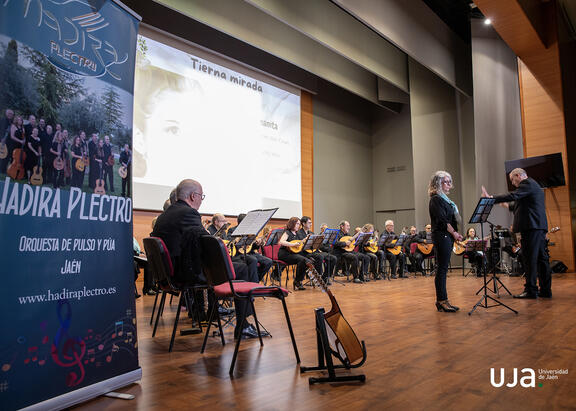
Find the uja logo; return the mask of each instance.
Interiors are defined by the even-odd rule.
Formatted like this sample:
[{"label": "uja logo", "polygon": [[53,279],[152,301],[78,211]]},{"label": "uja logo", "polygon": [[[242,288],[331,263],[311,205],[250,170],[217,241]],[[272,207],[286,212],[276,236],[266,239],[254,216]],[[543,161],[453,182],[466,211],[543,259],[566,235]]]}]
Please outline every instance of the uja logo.
[{"label": "uja logo", "polygon": [[[535,371],[530,368],[523,368],[521,371],[522,375],[520,379],[520,385],[524,388],[534,388],[536,380]],[[500,374],[499,379],[500,380],[496,381],[495,374],[495,369],[491,367],[490,372],[490,381],[492,386],[498,388],[503,386],[506,380],[505,377],[505,369],[500,368]],[[506,383],[506,387],[513,387],[517,386],[518,382],[518,369],[514,367],[513,372],[512,381]]]}]

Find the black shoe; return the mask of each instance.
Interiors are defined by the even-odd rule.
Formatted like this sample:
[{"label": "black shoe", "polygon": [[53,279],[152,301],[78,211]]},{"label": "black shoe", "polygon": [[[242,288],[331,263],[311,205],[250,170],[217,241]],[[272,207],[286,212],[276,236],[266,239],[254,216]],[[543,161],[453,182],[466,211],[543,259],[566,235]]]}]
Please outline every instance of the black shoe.
[{"label": "black shoe", "polygon": [[447,300],[439,302],[437,302],[435,304],[438,312],[455,312],[457,311],[455,307],[449,305],[449,304]]},{"label": "black shoe", "polygon": [[513,296],[514,298],[523,299],[537,299],[537,294],[530,293],[526,291],[525,291],[520,294],[514,295]]},{"label": "black shoe", "polygon": [[[260,333],[262,337],[266,337],[270,336],[270,333],[265,330],[262,328],[261,327]],[[249,325],[249,326],[254,333],[258,334],[258,330],[257,329],[254,325],[250,324]]]},{"label": "black shoe", "polygon": [[135,299],[137,299],[141,297],[141,295],[137,293],[135,295]]},{"label": "black shoe", "polygon": [[[258,335],[255,329],[254,329],[249,325],[242,330],[241,334],[241,338],[244,339],[249,339],[258,338]],[[235,339],[239,338],[237,337],[239,336],[235,335]]]},{"label": "black shoe", "polygon": [[378,275],[374,277],[374,280],[379,281],[377,280],[382,280],[382,278]]},{"label": "black shoe", "polygon": [[157,292],[155,290],[151,289],[149,290],[144,291],[143,289],[143,294],[146,295],[152,296],[157,294]]},{"label": "black shoe", "polygon": [[234,313],[235,311],[236,310],[232,307],[224,307],[220,306],[219,305],[218,310],[219,315],[224,316],[230,315]]},{"label": "black shoe", "polygon": [[370,282],[370,280],[367,276],[364,280],[364,282]]},{"label": "black shoe", "polygon": [[303,283],[294,282],[293,287],[294,285],[294,290],[306,290],[306,288],[301,284]]},{"label": "black shoe", "polygon": [[363,281],[358,278],[354,278],[353,281],[353,283],[363,283],[361,282]]},{"label": "black shoe", "polygon": [[395,279],[399,278],[395,275],[393,275],[389,278]]},{"label": "black shoe", "polygon": [[447,300],[446,302],[448,305],[449,306],[456,310],[457,312],[459,309],[459,307],[453,305]]},{"label": "black shoe", "polygon": [[538,293],[538,297],[545,298],[552,298],[552,292],[550,291],[539,291]]}]

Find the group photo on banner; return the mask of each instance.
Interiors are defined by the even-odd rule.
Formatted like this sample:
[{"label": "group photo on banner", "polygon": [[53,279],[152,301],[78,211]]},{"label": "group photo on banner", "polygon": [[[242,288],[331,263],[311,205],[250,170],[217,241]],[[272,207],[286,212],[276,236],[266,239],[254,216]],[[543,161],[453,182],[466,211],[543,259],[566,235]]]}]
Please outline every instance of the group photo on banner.
[{"label": "group photo on banner", "polygon": [[134,288],[131,187],[134,67],[139,18],[121,4],[112,0],[59,2],[41,0],[33,2],[9,1],[0,4],[0,207],[0,246],[3,251],[2,278],[5,297],[0,302],[1,317],[0,352],[0,409],[18,409],[30,406],[41,408],[62,408],[139,380],[141,376],[138,357]]}]

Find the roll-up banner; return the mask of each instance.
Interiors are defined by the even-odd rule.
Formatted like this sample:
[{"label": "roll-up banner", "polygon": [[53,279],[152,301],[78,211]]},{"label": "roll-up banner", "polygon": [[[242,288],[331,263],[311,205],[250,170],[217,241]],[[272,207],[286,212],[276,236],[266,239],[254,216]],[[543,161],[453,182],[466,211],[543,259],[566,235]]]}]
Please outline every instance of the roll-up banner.
[{"label": "roll-up banner", "polygon": [[62,408],[138,380],[142,374],[138,362],[132,232],[131,161],[134,65],[139,18],[119,2],[108,0],[7,0],[0,3],[0,251],[0,409],[7,410],[29,407],[47,409]]}]

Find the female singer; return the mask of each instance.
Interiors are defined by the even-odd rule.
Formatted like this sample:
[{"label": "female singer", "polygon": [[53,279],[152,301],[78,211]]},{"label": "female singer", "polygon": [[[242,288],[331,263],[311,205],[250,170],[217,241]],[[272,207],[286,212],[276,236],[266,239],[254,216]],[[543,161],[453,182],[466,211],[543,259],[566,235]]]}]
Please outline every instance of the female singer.
[{"label": "female singer", "polygon": [[31,134],[27,139],[27,143],[24,148],[24,152],[26,153],[26,158],[24,162],[24,167],[26,171],[28,182],[30,185],[30,179],[33,173],[33,170],[35,166],[39,165],[39,159],[41,156],[42,151],[40,138],[38,136],[38,127],[33,127]]},{"label": "female singer", "polygon": [[278,243],[281,246],[278,253],[278,258],[289,265],[297,264],[296,275],[294,281],[294,290],[305,290],[305,288],[302,284],[306,271],[306,267],[308,263],[312,263],[312,261],[302,255],[291,252],[288,248],[300,246],[300,242],[291,243],[291,241],[297,240],[297,234],[300,229],[301,224],[299,217],[291,217],[288,222],[284,231]]},{"label": "female singer", "polygon": [[447,171],[437,171],[432,177],[429,184],[428,193],[430,197],[429,206],[429,212],[431,220],[433,244],[436,251],[437,269],[435,280],[436,296],[436,307],[438,311],[449,312],[456,312],[459,308],[450,304],[447,294],[446,285],[446,277],[454,241],[462,241],[462,236],[457,232],[458,228],[457,221],[460,217],[457,207],[453,201],[449,199],[447,195],[452,187],[452,177]]}]

